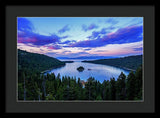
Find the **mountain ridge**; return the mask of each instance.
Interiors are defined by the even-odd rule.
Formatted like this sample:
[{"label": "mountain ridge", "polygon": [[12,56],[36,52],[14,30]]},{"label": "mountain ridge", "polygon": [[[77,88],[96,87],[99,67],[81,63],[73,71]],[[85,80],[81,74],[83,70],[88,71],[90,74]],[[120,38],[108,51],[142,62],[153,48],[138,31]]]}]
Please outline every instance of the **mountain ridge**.
[{"label": "mountain ridge", "polygon": [[57,57],[57,59],[101,59],[112,58],[116,58],[118,57],[110,56],[80,56],[78,57],[71,57],[73,58],[65,57]]}]

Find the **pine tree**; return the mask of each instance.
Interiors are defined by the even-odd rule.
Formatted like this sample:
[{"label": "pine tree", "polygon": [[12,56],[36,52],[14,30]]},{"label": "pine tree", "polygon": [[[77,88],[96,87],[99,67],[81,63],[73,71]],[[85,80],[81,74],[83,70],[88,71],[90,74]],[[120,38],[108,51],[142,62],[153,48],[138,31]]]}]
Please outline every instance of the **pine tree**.
[{"label": "pine tree", "polygon": [[23,74],[23,78],[24,82],[23,80],[24,84],[23,82],[24,88],[23,87],[24,92],[24,100],[26,100],[26,92],[25,79],[25,73],[23,71],[22,76]]},{"label": "pine tree", "polygon": [[106,81],[105,79],[102,84],[103,86],[103,93],[102,97],[103,95],[103,100],[109,100],[110,95],[109,88],[110,90],[109,85],[110,84],[109,80]]},{"label": "pine tree", "polygon": [[126,90],[125,85],[126,77],[124,73],[122,71],[121,73],[117,79],[116,86],[117,99],[120,100],[124,100],[126,95],[126,91],[124,90]]},{"label": "pine tree", "polygon": [[110,96],[111,94],[110,99],[112,100],[116,100],[116,82],[114,77],[110,79]]},{"label": "pine tree", "polygon": [[130,100],[134,100],[134,98],[136,93],[135,88],[136,81],[135,80],[135,76],[133,72],[134,71],[131,71],[128,76],[127,79],[127,99]]},{"label": "pine tree", "polygon": [[135,87],[135,96],[136,94],[135,98],[138,99],[142,99],[142,66],[141,66],[136,70],[135,75],[136,82]]},{"label": "pine tree", "polygon": [[95,86],[95,79],[93,77],[89,77],[91,78],[87,79],[87,84],[85,85],[86,93],[85,95],[87,100],[95,100],[96,95]]},{"label": "pine tree", "polygon": [[23,84],[22,83],[18,83],[18,100],[24,100],[24,91]]}]

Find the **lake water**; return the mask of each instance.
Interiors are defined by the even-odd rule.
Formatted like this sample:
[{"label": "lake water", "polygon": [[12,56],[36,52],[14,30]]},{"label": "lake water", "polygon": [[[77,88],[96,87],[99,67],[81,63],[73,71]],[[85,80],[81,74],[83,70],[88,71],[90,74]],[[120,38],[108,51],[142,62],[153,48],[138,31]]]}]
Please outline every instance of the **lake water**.
[{"label": "lake water", "polygon": [[[105,80],[110,80],[111,77],[114,77],[116,80],[122,71],[126,76],[128,75],[130,71],[115,67],[111,66],[104,65],[98,64],[87,63],[81,62],[83,60],[78,60],[79,59],[75,60],[72,60],[75,62],[71,63],[66,63],[66,65],[62,67],[55,69],[52,70],[46,73],[53,73],[57,76],[59,72],[61,76],[61,77],[67,75],[65,76],[76,77],[77,81],[78,79],[78,77],[82,80],[86,81],[88,78],[92,76],[93,77],[97,80],[100,80],[98,81],[103,82]],[[83,72],[80,72],[76,69],[80,66],[83,66],[85,68]],[[63,61],[69,61],[67,60],[60,60]],[[91,70],[88,70],[89,69]]]}]

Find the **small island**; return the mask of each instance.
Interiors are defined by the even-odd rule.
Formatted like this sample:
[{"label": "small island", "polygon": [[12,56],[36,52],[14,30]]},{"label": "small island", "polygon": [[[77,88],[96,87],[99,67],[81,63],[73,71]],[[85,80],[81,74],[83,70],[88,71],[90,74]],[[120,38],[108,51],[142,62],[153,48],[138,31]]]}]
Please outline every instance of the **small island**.
[{"label": "small island", "polygon": [[84,67],[82,66],[81,66],[76,69],[80,72],[84,71]]}]

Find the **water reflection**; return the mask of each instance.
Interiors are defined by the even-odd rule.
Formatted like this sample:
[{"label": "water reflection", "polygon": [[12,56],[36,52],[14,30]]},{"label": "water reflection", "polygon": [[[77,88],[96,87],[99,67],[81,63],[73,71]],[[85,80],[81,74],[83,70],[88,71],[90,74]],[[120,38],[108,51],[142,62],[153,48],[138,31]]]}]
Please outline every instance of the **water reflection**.
[{"label": "water reflection", "polygon": [[[69,76],[73,77],[72,76],[77,78],[78,80],[78,77],[82,80],[86,81],[88,78],[92,76],[93,77],[97,80],[100,80],[98,81],[103,82],[105,80],[110,80],[111,77],[114,77],[116,80],[117,78],[120,74],[122,72],[127,76],[129,73],[129,71],[119,68],[111,66],[103,65],[99,64],[85,63],[80,61],[82,60],[74,60],[74,62],[72,63],[65,63],[67,64],[63,67],[59,67],[61,68],[54,69],[46,73],[53,73],[57,76],[59,72],[62,78],[63,75],[64,76]],[[80,72],[76,69],[80,66],[83,66],[85,68],[83,72]]]}]

